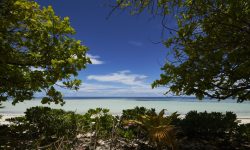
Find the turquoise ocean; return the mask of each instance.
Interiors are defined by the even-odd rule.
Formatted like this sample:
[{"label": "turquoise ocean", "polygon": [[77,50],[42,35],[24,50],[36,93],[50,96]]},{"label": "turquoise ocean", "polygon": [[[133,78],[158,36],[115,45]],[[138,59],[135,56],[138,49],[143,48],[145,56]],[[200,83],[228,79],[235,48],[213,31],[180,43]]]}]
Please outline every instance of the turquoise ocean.
[{"label": "turquoise ocean", "polygon": [[192,110],[196,110],[199,112],[204,111],[213,112],[211,111],[222,112],[231,111],[237,114],[239,118],[250,118],[250,102],[237,103],[236,100],[227,100],[219,101],[215,100],[207,99],[200,101],[195,98],[185,97],[101,97],[93,98],[87,97],[89,98],[83,97],[67,97],[69,98],[64,98],[66,102],[64,106],[57,105],[53,104],[48,105],[44,105],[40,103],[41,98],[35,98],[35,99],[18,103],[14,107],[11,103],[13,102],[10,100],[3,103],[4,108],[0,108],[0,114],[23,114],[27,108],[35,106],[48,106],[54,108],[59,108],[70,111],[74,111],[78,113],[85,113],[88,109],[93,108],[101,107],[102,108],[108,108],[112,114],[121,114],[123,109],[129,109],[133,108],[137,106],[142,106],[148,108],[155,108],[157,112],[163,109],[167,109],[167,113],[172,113],[176,111],[183,115]]}]

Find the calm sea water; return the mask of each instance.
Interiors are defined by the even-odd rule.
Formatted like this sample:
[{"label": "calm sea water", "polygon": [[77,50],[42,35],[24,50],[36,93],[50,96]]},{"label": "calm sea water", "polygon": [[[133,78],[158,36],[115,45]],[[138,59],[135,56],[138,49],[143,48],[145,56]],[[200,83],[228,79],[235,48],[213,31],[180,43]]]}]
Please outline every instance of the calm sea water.
[{"label": "calm sea water", "polygon": [[192,110],[202,111],[206,111],[211,112],[211,111],[222,112],[231,111],[236,113],[240,117],[250,117],[250,102],[238,103],[234,100],[230,100],[220,101],[207,99],[200,101],[194,98],[172,97],[163,97],[159,98],[153,97],[155,98],[149,97],[145,98],[139,97],[141,98],[78,98],[65,98],[66,104],[63,106],[51,104],[52,105],[42,105],[39,98],[33,99],[35,100],[26,101],[16,104],[15,106],[11,105],[11,101],[6,101],[8,102],[3,103],[4,108],[0,108],[0,114],[20,114],[24,113],[26,109],[35,106],[48,106],[54,108],[60,108],[66,110],[74,111],[78,113],[85,113],[88,109],[93,108],[101,107],[110,109],[110,112],[114,114],[120,114],[123,109],[129,109],[133,108],[137,106],[143,106],[147,108],[155,108],[158,112],[162,109],[167,109],[169,114],[176,111],[181,114],[185,114]]}]

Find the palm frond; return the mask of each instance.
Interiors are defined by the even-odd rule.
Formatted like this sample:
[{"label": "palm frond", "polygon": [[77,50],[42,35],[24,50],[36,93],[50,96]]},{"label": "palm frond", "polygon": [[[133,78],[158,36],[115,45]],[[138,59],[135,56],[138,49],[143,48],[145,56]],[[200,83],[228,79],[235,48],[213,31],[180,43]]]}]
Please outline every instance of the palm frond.
[{"label": "palm frond", "polygon": [[137,120],[125,120],[121,123],[124,125],[142,125],[143,123]]},{"label": "palm frond", "polygon": [[176,136],[175,127],[172,125],[171,124],[172,120],[178,117],[179,116],[176,112],[169,116],[164,116],[165,112],[165,109],[162,110],[158,113],[160,114],[144,115],[139,117],[138,120],[126,120],[122,123],[124,123],[124,125],[129,125],[134,124],[141,126],[141,128],[145,130],[148,134],[149,141],[163,145],[167,145],[175,149],[174,147],[176,147]]}]

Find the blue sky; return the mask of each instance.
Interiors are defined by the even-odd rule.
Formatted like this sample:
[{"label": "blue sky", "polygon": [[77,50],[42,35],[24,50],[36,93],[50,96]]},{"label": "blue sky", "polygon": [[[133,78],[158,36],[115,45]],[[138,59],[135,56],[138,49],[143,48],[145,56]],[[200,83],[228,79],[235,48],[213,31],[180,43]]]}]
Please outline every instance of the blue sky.
[{"label": "blue sky", "polygon": [[42,6],[46,6],[51,5],[58,16],[65,17],[70,17],[71,26],[76,29],[76,35],[73,37],[80,40],[89,48],[88,55],[91,57],[93,64],[88,66],[86,70],[79,72],[79,77],[83,82],[79,90],[79,91],[62,90],[64,96],[109,96],[124,96],[128,97],[141,96],[163,96],[163,92],[167,89],[159,88],[152,90],[150,85],[154,80],[158,79],[161,72],[160,68],[164,63],[166,57],[167,49],[161,44],[157,44],[153,43],[161,41],[161,32],[162,30],[160,18],[151,19],[149,15],[145,14],[134,16],[130,16],[128,12],[123,12],[117,11],[107,20],[106,18],[111,10],[112,9],[108,5],[110,1],[108,0],[35,0]]}]

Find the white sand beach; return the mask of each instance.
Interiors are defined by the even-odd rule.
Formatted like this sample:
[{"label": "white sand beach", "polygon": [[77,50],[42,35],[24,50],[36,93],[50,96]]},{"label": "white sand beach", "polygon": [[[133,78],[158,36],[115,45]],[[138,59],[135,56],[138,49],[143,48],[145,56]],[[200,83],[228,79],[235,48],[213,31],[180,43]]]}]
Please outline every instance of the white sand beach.
[{"label": "white sand beach", "polygon": [[238,119],[240,122],[240,124],[245,124],[250,123],[250,117],[246,118],[238,118]]},{"label": "white sand beach", "polygon": [[8,121],[6,121],[6,119],[13,118],[17,117],[24,116],[24,114],[0,114],[2,117],[0,119],[0,125],[7,125],[11,123]]}]

